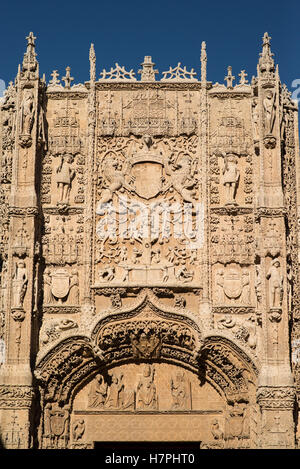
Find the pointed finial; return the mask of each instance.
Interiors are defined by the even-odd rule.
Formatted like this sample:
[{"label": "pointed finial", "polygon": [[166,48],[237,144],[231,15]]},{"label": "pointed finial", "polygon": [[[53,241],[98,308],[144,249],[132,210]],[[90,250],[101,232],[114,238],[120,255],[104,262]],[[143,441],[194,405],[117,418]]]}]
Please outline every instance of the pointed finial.
[{"label": "pointed finial", "polygon": [[262,52],[263,53],[260,53],[259,65],[259,69],[262,75],[263,75],[268,78],[273,78],[275,69],[273,57],[274,54],[271,52],[270,43],[271,38],[267,32],[265,32],[263,37]]},{"label": "pointed finial", "polygon": [[206,82],[207,72],[207,60],[206,45],[205,41],[203,41],[201,47],[201,56],[200,61],[201,59],[201,80],[202,82]]},{"label": "pointed finial", "polygon": [[27,52],[28,52],[30,48],[31,53],[34,50],[35,46],[35,42],[36,38],[33,33],[34,32],[30,32],[28,36],[26,37],[27,43]]},{"label": "pointed finial", "polygon": [[62,77],[62,79],[65,83],[65,89],[70,89],[71,87],[71,81],[75,80],[74,79],[74,78],[70,76],[70,71],[71,69],[68,65],[66,68],[66,73],[65,77]]},{"label": "pointed finial", "polygon": [[90,68],[90,81],[91,81],[95,82],[96,78],[96,56],[95,52],[94,45],[95,44],[91,43],[89,54]]},{"label": "pointed finial", "polygon": [[26,36],[27,44],[27,48],[23,58],[22,71],[23,77],[25,77],[28,79],[32,78],[36,78],[37,75],[38,77],[38,64],[36,58],[35,46],[35,42],[36,38],[32,32],[31,31],[27,37]]}]

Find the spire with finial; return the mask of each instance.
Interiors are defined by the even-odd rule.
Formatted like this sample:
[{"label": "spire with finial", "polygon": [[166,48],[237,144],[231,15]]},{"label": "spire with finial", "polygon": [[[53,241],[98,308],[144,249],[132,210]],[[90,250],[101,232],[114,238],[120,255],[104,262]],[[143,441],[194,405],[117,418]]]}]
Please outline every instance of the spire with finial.
[{"label": "spire with finial", "polygon": [[263,37],[262,53],[260,53],[259,63],[259,67],[258,67],[261,75],[267,78],[274,78],[275,67],[273,57],[274,54],[271,52],[270,43],[271,38],[267,32],[266,31]]},{"label": "spire with finial", "polygon": [[38,64],[36,59],[35,44],[36,37],[34,36],[33,32],[30,32],[28,36],[26,37],[27,43],[27,49],[24,55],[22,67],[22,72],[25,74],[26,78],[35,78],[32,74],[32,72],[35,76],[37,71],[37,66]]},{"label": "spire with finial", "polygon": [[90,68],[90,81],[95,82],[96,78],[96,56],[95,52],[94,45],[95,44],[91,43],[89,54]]},{"label": "spire with finial", "polygon": [[203,40],[201,47],[201,59],[200,57],[201,63],[201,80],[203,83],[206,82],[207,76],[207,57],[206,48],[206,44]]}]

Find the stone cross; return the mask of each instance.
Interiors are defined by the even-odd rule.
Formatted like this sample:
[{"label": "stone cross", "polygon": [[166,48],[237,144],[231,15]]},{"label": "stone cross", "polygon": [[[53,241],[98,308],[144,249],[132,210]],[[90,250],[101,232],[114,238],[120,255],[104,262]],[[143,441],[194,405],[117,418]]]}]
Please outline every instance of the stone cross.
[{"label": "stone cross", "polygon": [[232,74],[232,67],[230,66],[228,66],[228,74],[225,78],[225,79],[227,82],[227,87],[228,89],[232,89],[233,87],[233,80],[235,80],[235,78]]},{"label": "stone cross", "polygon": [[70,70],[71,70],[69,66],[67,67],[66,68],[66,76],[64,77],[62,77],[62,79],[65,83],[65,87],[66,89],[70,89],[71,87],[71,81],[75,80],[74,79],[74,78],[70,76]]},{"label": "stone cross", "polygon": [[240,84],[243,85],[249,82],[248,81],[247,79],[246,81],[247,73],[244,71],[246,70],[241,70],[240,75],[239,73],[240,80]]},{"label": "stone cross", "polygon": [[60,80],[58,79],[59,73],[58,74],[57,70],[54,70],[51,75],[52,76],[52,80],[49,81],[49,84],[54,85],[55,85],[59,84]]},{"label": "stone cross", "polygon": [[36,38],[32,32],[31,31],[27,37],[26,36],[27,42],[27,52],[33,52],[33,50],[35,46],[35,42]]}]

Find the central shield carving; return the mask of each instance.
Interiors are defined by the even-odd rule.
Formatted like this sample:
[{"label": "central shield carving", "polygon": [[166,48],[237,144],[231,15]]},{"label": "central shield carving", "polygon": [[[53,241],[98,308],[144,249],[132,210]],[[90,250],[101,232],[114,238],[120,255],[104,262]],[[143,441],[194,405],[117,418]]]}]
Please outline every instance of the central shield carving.
[{"label": "central shield carving", "polygon": [[242,281],[242,277],[240,272],[239,269],[232,267],[226,272],[224,280],[224,291],[227,297],[232,299],[236,299],[241,295],[243,286]]},{"label": "central shield carving", "polygon": [[57,298],[61,299],[67,296],[69,292],[70,285],[70,279],[68,271],[64,269],[59,269],[54,273],[52,275],[52,286],[51,290],[53,295]]},{"label": "central shield carving", "polygon": [[147,199],[154,197],[161,191],[162,187],[162,165],[158,163],[152,162],[140,162],[133,165],[132,170],[132,175],[134,176],[134,180],[135,192],[141,197]]}]

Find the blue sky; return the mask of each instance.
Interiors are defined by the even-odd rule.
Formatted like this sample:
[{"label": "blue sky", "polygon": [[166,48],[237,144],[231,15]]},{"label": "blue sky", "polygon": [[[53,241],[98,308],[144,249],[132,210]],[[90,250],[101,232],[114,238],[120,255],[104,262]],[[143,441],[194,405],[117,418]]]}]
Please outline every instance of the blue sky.
[{"label": "blue sky", "polygon": [[272,38],[271,45],[275,60],[279,65],[280,80],[285,83],[292,92],[292,81],[300,77],[300,27],[300,1],[281,2],[257,0],[241,1],[214,1],[190,0],[180,1],[160,0],[144,1],[130,0],[126,1],[116,0],[108,1],[98,0],[72,1],[66,0],[45,2],[29,1],[2,2],[1,10],[0,47],[1,61],[0,78],[7,83],[15,77],[18,65],[22,60],[26,47],[26,37],[31,30],[37,36],[36,47],[41,74],[45,72],[47,81],[51,79],[50,73],[56,68],[62,77],[65,73],[65,67],[70,65],[75,84],[89,79],[89,63],[88,59],[90,43],[94,42],[96,53],[98,78],[103,68],[109,69],[117,62],[128,70],[132,68],[137,72],[145,55],[151,55],[160,73],[180,63],[199,72],[200,68],[199,58],[202,40],[207,42],[208,68],[208,81],[223,82],[229,64],[233,67],[233,73],[237,79],[241,69],[245,69],[248,75],[249,82],[255,73],[264,32],[268,31]]}]

